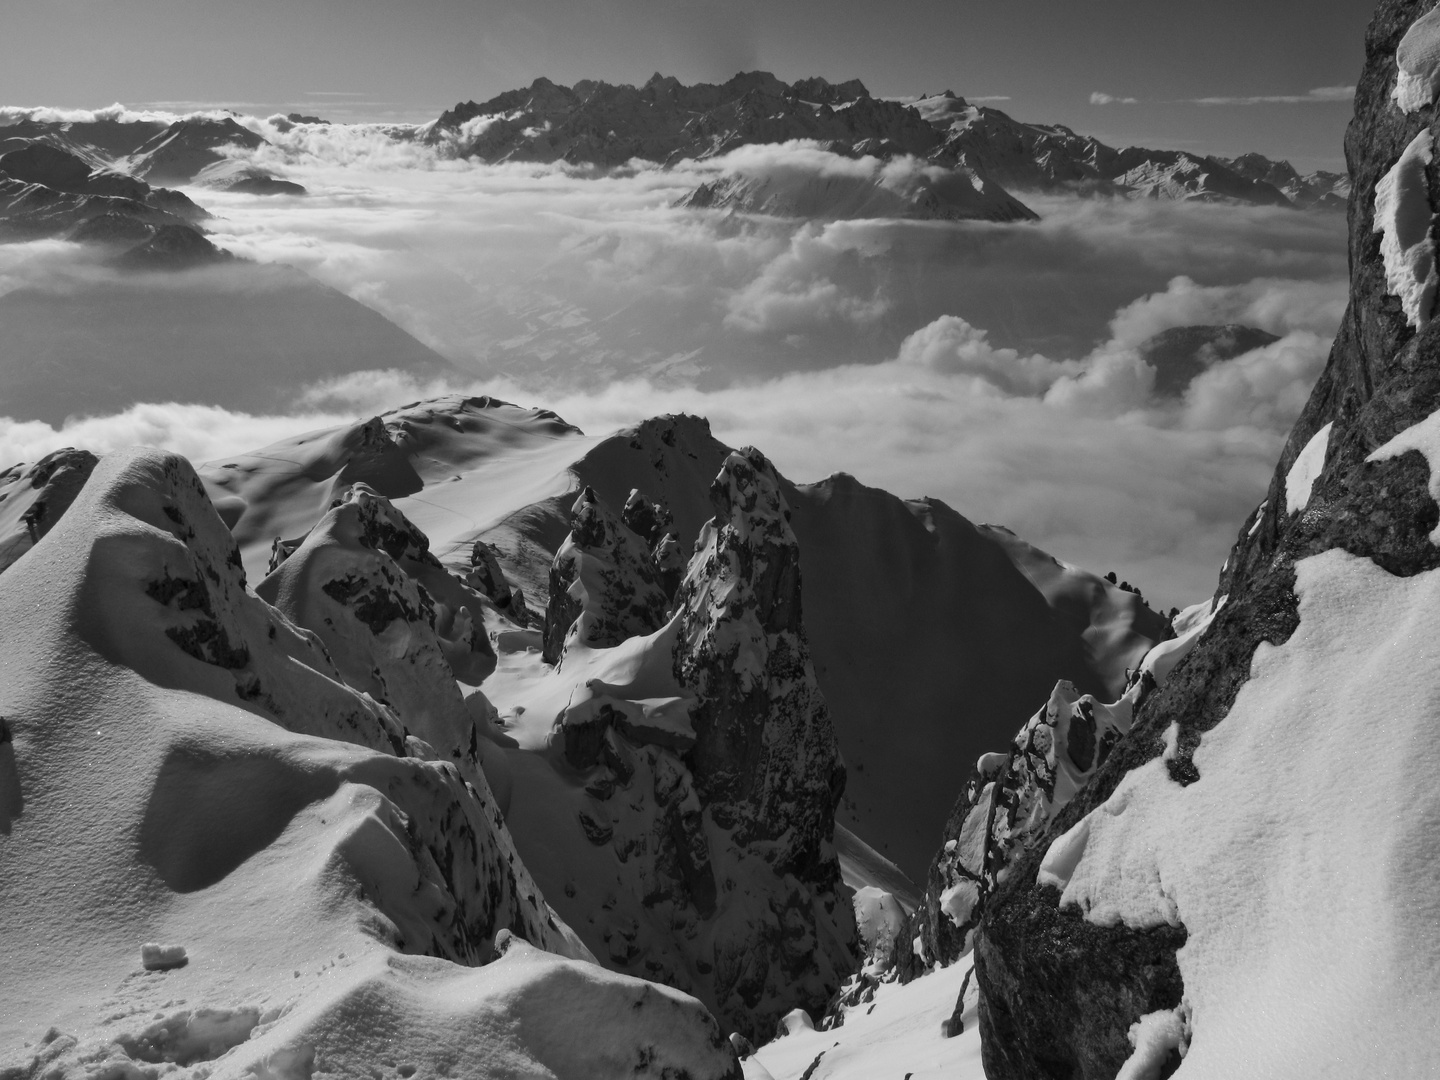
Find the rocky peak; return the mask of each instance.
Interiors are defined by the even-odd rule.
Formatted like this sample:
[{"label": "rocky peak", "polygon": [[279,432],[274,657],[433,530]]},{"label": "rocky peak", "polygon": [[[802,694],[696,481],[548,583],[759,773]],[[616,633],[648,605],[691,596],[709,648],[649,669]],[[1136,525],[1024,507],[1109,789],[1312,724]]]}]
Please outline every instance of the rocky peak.
[{"label": "rocky peak", "polygon": [[550,570],[543,653],[546,662],[558,664],[571,641],[593,647],[612,647],[631,637],[651,633],[664,624],[669,606],[646,542],[623,524],[588,485],[571,508],[570,533],[556,554]]},{"label": "rocky peak", "polygon": [[[846,968],[854,945],[853,914],[837,903],[840,873],[833,843],[835,815],[844,786],[845,771],[830,719],[813,671],[802,622],[799,548],[774,468],[759,451],[749,448],[728,455],[709,490],[715,517],[704,527],[676,599],[674,670],[677,683],[696,700],[690,711],[696,744],[687,757],[708,820],[731,836],[731,843],[762,858],[794,888],[783,903],[803,933],[761,943],[726,942],[739,953],[750,951],[750,965],[767,969],[764,982],[805,977],[806,1006],[818,1011]],[[738,971],[717,979],[717,998],[748,993]]]},{"label": "rocky peak", "polygon": [[755,837],[779,838],[773,861],[803,877],[824,878],[834,864],[825,860],[845,773],[827,711],[811,665],[802,621],[799,549],[773,467],[757,449],[750,448],[728,455],[709,492],[716,515],[703,529],[676,600],[679,623],[675,668],[678,681],[699,699],[693,714],[697,741],[694,756],[698,784],[730,826]]}]

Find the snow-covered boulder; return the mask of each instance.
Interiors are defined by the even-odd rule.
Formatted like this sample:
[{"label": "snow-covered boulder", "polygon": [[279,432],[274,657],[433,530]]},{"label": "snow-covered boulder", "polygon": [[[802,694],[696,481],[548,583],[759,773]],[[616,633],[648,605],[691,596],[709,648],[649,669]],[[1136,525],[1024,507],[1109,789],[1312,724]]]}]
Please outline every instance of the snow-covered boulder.
[{"label": "snow-covered boulder", "polygon": [[[1432,5],[1421,0],[1383,0],[1370,24],[1346,148],[1354,182],[1350,197],[1351,299],[1327,364],[1281,455],[1264,503],[1241,528],[1216,590],[1228,600],[1190,652],[1136,709],[1133,722],[1086,783],[997,877],[974,941],[985,1071],[992,1080],[1050,1075],[1141,1075],[1323,1077],[1424,1075],[1435,1070],[1432,1017],[1440,1003],[1440,951],[1426,926],[1438,888],[1433,829],[1440,807],[1434,784],[1435,578],[1440,572],[1432,418],[1440,408],[1440,332],[1395,290],[1395,258],[1374,235],[1397,165],[1433,140],[1434,110],[1405,111],[1394,99],[1397,47]],[[1430,168],[1408,170],[1406,199],[1427,213],[1439,193]]]},{"label": "snow-covered boulder", "polygon": [[[429,556],[426,538],[387,501],[363,484],[355,484],[285,561],[256,588],[256,593],[320,640],[345,681],[395,710],[405,728],[446,757],[477,763],[476,726],[466,708],[456,677],[477,684],[494,668],[494,656],[479,618],[482,605]],[[434,597],[422,580],[454,603],[453,607]]]},{"label": "snow-covered boulder", "polygon": [[669,606],[646,542],[622,523],[588,485],[571,508],[570,533],[556,554],[550,570],[550,588],[544,632],[544,659],[550,663],[561,663],[565,649],[571,641],[594,647],[616,646],[629,637],[651,633],[664,623]]},{"label": "snow-covered boulder", "polygon": [[31,465],[18,465],[0,474],[0,572],[4,571],[43,537],[66,511],[94,469],[97,459],[88,451],[65,448],[53,452]]}]

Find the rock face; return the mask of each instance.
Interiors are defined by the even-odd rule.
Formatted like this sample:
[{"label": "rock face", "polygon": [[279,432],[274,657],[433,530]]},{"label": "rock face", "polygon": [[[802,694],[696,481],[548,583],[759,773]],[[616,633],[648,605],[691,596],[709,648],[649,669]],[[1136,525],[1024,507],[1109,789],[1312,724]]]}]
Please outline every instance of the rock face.
[{"label": "rock face", "polygon": [[546,612],[543,655],[546,663],[561,663],[566,645],[573,640],[590,647],[612,647],[631,637],[652,633],[665,622],[669,604],[645,541],[624,525],[589,487],[584,488],[571,510],[571,531],[551,564],[549,601]]},{"label": "rock face", "polygon": [[834,816],[845,784],[845,771],[827,710],[812,668],[802,619],[799,549],[773,467],[757,450],[730,454],[710,490],[716,516],[703,530],[677,598],[677,646],[674,662],[677,681],[698,698],[692,712],[696,743],[690,757],[695,783],[709,819],[742,847],[760,850],[778,878],[793,885],[772,911],[780,916],[756,944],[738,933],[716,940],[717,995],[721,1000],[754,1001],[764,988],[785,982],[814,989],[799,996],[802,1006],[819,1007],[818,995],[832,988],[851,947],[852,925],[842,904],[837,910],[839,870],[833,845]]},{"label": "rock face", "polygon": [[[523,856],[605,964],[683,988],[707,1002],[726,1026],[753,1038],[769,1036],[779,1018],[798,1007],[819,1013],[854,962],[855,926],[841,883],[832,832],[845,773],[803,635],[798,548],[773,468],[754,450],[729,454],[710,489],[716,517],[704,526],[670,619],[655,632],[597,648],[573,633],[555,678],[561,708],[549,739],[556,771],[543,771],[520,751],[510,753],[518,774],[510,819]],[[631,518],[639,523],[641,507],[633,500]]]},{"label": "rock face", "polygon": [[1010,868],[1103,765],[1132,725],[1136,711],[1196,644],[1214,616],[1209,602],[1183,613],[1179,635],[1156,644],[1135,669],[1125,693],[1111,704],[1080,692],[1069,681],[1059,681],[1046,704],[1023,726],[1007,750],[982,755],[944,830],[942,847],[930,865],[923,904],[913,920],[922,962],[951,964],[970,951],[988,900]]},{"label": "rock face", "polygon": [[[1428,444],[1417,435],[1379,454],[1401,432],[1421,431],[1440,404],[1440,339],[1432,322],[1417,330],[1394,289],[1379,235],[1389,223],[1376,220],[1377,190],[1416,139],[1434,140],[1435,110],[1427,100],[1405,112],[1396,101],[1397,47],[1428,3],[1385,0],[1372,21],[1345,149],[1350,173],[1350,302],[1326,367],[1281,456],[1266,500],[1245,525],[1221,575],[1218,593],[1229,598],[1183,664],[1138,708],[1133,725],[1078,793],[1011,863],[989,900],[975,943],[986,1074],[991,1077],[1113,1076],[1132,1053],[1131,1028],[1144,1015],[1174,1009],[1214,984],[1189,980],[1216,977],[1186,921],[1192,911],[1209,938],[1223,925],[1181,885],[1169,916],[1146,920],[1086,917],[1078,899],[1062,906],[1061,899],[1095,887],[1097,870],[1088,860],[1117,856],[1106,818],[1091,815],[1101,805],[1119,815],[1121,787],[1142,801],[1152,791],[1174,799],[1227,781],[1214,756],[1245,732],[1227,728],[1227,716],[1251,695],[1262,656],[1288,656],[1306,634],[1304,604],[1336,566],[1378,579],[1374,588],[1402,589],[1440,566],[1440,551],[1430,537],[1438,519],[1429,452],[1404,452]],[[1334,888],[1396,911],[1406,903],[1404,850],[1369,876],[1330,863],[1359,857],[1369,840],[1341,855],[1319,852],[1313,865],[1322,880],[1345,880]],[[1356,1042],[1324,1050],[1333,1063],[1403,1061],[1408,1043],[1366,1031]],[[1194,1017],[1190,1054],[1224,1055],[1223,1011],[1202,995]],[[1317,1050],[1283,1022],[1265,1037],[1280,1061],[1312,1060]],[[1422,186],[1406,194],[1408,220],[1428,223],[1440,191],[1428,168]],[[1318,885],[1283,916],[1301,923],[1331,916],[1310,910],[1329,887]],[[1259,716],[1252,710],[1235,724],[1279,725],[1299,701],[1282,701]],[[1304,713],[1307,733],[1344,729],[1323,706]],[[1369,645],[1340,625],[1332,642],[1338,657]],[[1296,748],[1297,757],[1342,754],[1345,740]],[[1293,796],[1322,816],[1327,783]],[[1406,992],[1411,1000],[1435,1000],[1434,971]],[[1197,850],[1225,843],[1230,834],[1207,835],[1203,823],[1192,836]],[[1433,794],[1404,795],[1421,801],[1401,815],[1434,813]],[[1325,1012],[1327,1031],[1356,1023]],[[1409,721],[1374,717],[1375,733]],[[1372,978],[1364,960],[1346,979]],[[1265,961],[1304,964],[1299,952]],[[1414,672],[1377,672],[1381,679],[1411,678]],[[1249,897],[1270,887],[1261,881],[1240,894]],[[1397,774],[1376,797],[1405,784]],[[1426,1066],[1393,1064],[1398,1074]],[[1087,847],[1081,826],[1094,821]],[[1281,833],[1299,849],[1299,835]]]},{"label": "rock face", "polygon": [[775,843],[771,860],[781,873],[794,873],[802,882],[833,886],[838,880],[831,844],[834,816],[846,779],[830,719],[813,672],[802,618],[799,549],[773,467],[757,450],[748,449],[729,456],[710,491],[717,515],[702,531],[677,600],[679,645],[675,659],[676,680],[699,699],[692,715],[697,737],[693,757],[697,783],[718,822],[744,843],[761,838]]}]

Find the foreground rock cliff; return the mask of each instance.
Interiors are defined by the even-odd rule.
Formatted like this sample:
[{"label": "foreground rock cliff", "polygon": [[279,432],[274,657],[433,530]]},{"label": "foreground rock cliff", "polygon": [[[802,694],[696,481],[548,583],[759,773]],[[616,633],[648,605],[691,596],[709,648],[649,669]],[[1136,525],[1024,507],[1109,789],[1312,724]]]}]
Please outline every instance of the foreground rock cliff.
[{"label": "foreground rock cliff", "polygon": [[1433,168],[1440,17],[1425,0],[1386,0],[1371,23],[1346,151],[1354,186],[1350,201],[1351,301],[1326,368],[1282,455],[1265,501],[1246,524],[1221,576],[1218,613],[1168,679],[1137,703],[1132,726],[1097,763],[1100,748],[1075,735],[1076,706],[1057,700],[1057,714],[1071,717],[1065,753],[1089,761],[1094,774],[982,887],[991,891],[973,939],[986,1072],[991,1079],[1136,1076],[1416,1076],[1434,1073],[1433,1018],[1440,1013],[1440,954],[1433,935],[1440,884],[1440,800],[1428,778],[1440,761],[1434,736],[1440,519],[1440,340],[1432,322],[1436,277],[1432,220],[1440,192]]}]

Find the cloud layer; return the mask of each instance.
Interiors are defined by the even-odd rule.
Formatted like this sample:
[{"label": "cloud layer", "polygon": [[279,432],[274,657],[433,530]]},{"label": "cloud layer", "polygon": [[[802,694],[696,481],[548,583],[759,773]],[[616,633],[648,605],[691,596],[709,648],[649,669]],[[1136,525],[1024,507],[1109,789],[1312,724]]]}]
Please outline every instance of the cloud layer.
[{"label": "cloud layer", "polygon": [[[1122,574],[1168,607],[1206,594],[1241,522],[1260,497],[1283,439],[1322,363],[1346,297],[1343,219],[1262,208],[1049,199],[1029,199],[1043,220],[1027,225],[877,221],[800,222],[673,210],[673,201],[726,169],[764,176],[794,170],[875,178],[919,164],[840,159],[813,146],[748,148],[726,158],[666,173],[640,165],[603,178],[568,166],[473,166],[419,140],[415,128],[278,126],[251,119],[272,141],[253,160],[306,185],[308,198],[263,199],[196,189],[218,244],[258,261],[290,263],[383,313],[456,364],[454,377],[424,381],[382,369],[296,389],[288,416],[257,416],[213,402],[152,403],[59,425],[0,419],[0,462],[30,460],[60,445],[164,444],[201,461],[447,390],[489,393],[549,408],[595,432],[670,410],[708,414],[719,438],[761,446],[797,481],[842,470],[906,496],[938,496],[971,518],[1002,523],[1065,560]],[[1281,336],[1275,344],[1209,369],[1179,401],[1160,402],[1136,346],[1168,326],[1244,322]],[[67,244],[0,251],[0,294],[69,256]]]}]

